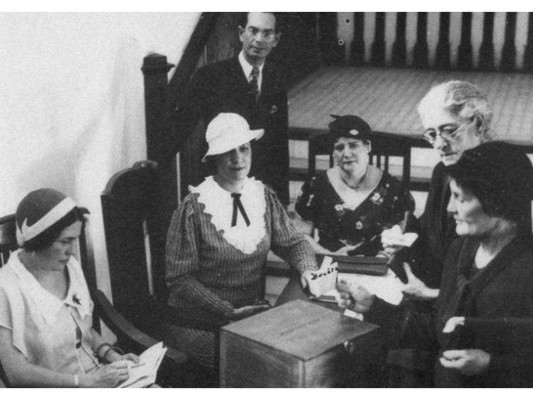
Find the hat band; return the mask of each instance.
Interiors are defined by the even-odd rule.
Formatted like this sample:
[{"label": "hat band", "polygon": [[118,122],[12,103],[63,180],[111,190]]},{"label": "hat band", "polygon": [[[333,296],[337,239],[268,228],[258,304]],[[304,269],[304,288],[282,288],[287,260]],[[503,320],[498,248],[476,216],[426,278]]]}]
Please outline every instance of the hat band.
[{"label": "hat band", "polygon": [[257,129],[255,130],[251,130],[247,132],[238,134],[232,136],[230,141],[229,139],[220,137],[212,141],[209,145],[208,150],[202,159],[202,162],[204,162],[208,156],[212,156],[226,153],[227,152],[242,145],[261,138],[264,133],[264,129]]},{"label": "hat band", "polygon": [[17,242],[19,246],[23,246],[27,242],[36,237],[54,224],[67,214],[77,206],[73,199],[66,197],[45,215],[31,226],[27,226],[27,218],[23,221],[22,228],[17,225],[16,230]]}]

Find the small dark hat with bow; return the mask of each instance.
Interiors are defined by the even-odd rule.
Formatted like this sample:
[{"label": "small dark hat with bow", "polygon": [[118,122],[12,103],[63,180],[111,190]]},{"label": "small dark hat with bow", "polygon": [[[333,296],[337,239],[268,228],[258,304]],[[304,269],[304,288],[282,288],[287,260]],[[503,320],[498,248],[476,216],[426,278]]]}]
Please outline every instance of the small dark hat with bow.
[{"label": "small dark hat with bow", "polygon": [[339,116],[337,115],[332,115],[330,116],[335,119],[329,124],[330,134],[335,135],[335,140],[341,137],[351,138],[361,140],[370,140],[372,132],[371,128],[368,123],[358,116],[352,115]]}]

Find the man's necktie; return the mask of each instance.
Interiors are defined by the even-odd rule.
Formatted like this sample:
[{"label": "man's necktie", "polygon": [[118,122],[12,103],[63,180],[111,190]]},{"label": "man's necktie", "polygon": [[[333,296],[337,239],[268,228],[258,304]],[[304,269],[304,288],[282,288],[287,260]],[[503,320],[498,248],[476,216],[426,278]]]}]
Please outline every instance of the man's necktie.
[{"label": "man's necktie", "polygon": [[232,193],[231,195],[233,198],[233,210],[231,226],[236,226],[237,223],[238,211],[240,211],[248,227],[249,225],[250,227],[250,222],[241,201],[240,200],[241,194],[239,193]]},{"label": "man's necktie", "polygon": [[251,74],[251,78],[250,83],[252,91],[252,95],[253,94],[256,102],[259,96],[259,86],[258,82],[259,74],[259,70],[257,67],[253,67]]}]

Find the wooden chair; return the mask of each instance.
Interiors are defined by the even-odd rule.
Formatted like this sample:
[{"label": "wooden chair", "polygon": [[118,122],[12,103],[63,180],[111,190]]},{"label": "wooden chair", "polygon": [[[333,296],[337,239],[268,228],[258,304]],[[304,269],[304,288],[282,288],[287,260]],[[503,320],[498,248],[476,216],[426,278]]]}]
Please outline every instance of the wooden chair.
[{"label": "wooden chair", "polygon": [[[100,332],[100,318],[104,320],[118,338],[117,345],[129,352],[139,353],[159,342],[134,326],[112,306],[103,293],[96,289],[96,272],[93,251],[89,233],[88,224],[86,224],[80,235],[78,253],[80,262],[92,297],[95,304],[94,321],[94,328]],[[15,213],[0,218],[0,267],[4,266],[7,262],[11,253],[18,248],[16,237],[16,226]],[[186,358],[183,354],[173,349],[168,349],[159,371],[157,382],[162,386],[172,385],[180,375],[181,371],[178,367]],[[0,384],[9,387],[9,383],[0,365]]]},{"label": "wooden chair", "polygon": [[[420,140],[379,132],[373,132],[371,141],[372,145],[372,149],[370,155],[370,163],[383,170],[389,172],[391,157],[397,157],[402,159],[402,182],[406,188],[409,188],[411,183],[410,169],[411,163],[411,148],[415,144],[421,147],[427,147],[427,144]],[[308,169],[309,177],[312,177],[316,172],[316,156],[321,155],[329,155],[329,166],[333,167],[332,148],[331,140],[328,133],[323,133],[312,136],[309,141]]]},{"label": "wooden chair", "polygon": [[[15,216],[16,215],[13,214],[0,218],[0,267],[3,267],[7,262],[12,251],[16,250],[18,246],[16,240],[15,220]],[[8,387],[8,381],[0,361],[0,387]]]},{"label": "wooden chair", "polygon": [[[136,326],[156,338],[165,339],[168,324],[214,332],[217,336],[221,326],[228,321],[215,320],[210,316],[186,317],[174,308],[167,305],[168,292],[165,281],[165,240],[166,232],[161,231],[168,226],[161,222],[160,208],[157,203],[159,182],[156,162],[143,161],[137,163],[132,167],[121,171],[111,177],[101,197],[106,242],[114,306]],[[190,361],[181,365],[182,369],[191,372],[185,385],[190,386],[203,385],[193,377],[202,369]],[[217,383],[217,377],[212,377]]]}]

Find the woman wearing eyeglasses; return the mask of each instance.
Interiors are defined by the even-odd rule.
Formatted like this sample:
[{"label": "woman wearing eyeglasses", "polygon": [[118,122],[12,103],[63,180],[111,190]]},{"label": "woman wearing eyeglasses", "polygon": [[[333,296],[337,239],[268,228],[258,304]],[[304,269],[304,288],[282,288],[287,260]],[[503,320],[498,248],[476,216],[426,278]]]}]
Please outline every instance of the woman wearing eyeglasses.
[{"label": "woman wearing eyeglasses", "polygon": [[[420,280],[417,285],[406,288],[406,294],[419,298],[431,299],[436,298],[441,279],[443,264],[447,248],[456,237],[454,219],[447,213],[446,208],[450,197],[449,180],[445,172],[445,167],[455,164],[465,151],[491,140],[491,130],[492,111],[486,96],[480,88],[468,82],[460,81],[449,81],[433,87],[424,97],[419,104],[418,111],[424,130],[424,137],[439,155],[441,160],[433,170],[424,212],[418,222],[418,226],[410,226],[407,230],[419,232],[419,238],[410,252],[411,264],[414,273]],[[384,241],[383,245],[388,253],[392,254],[399,250]]]},{"label": "woman wearing eyeglasses", "polygon": [[336,119],[329,124],[333,159],[335,165],[327,171],[321,171],[304,184],[295,206],[296,211],[308,224],[306,233],[312,234],[311,242],[317,252],[321,253],[375,256],[382,248],[380,236],[383,230],[400,222],[407,211],[412,212],[415,205],[412,196],[394,177],[376,167],[369,164],[369,154],[371,150],[371,127],[358,116],[348,115],[346,116],[332,116]]}]

